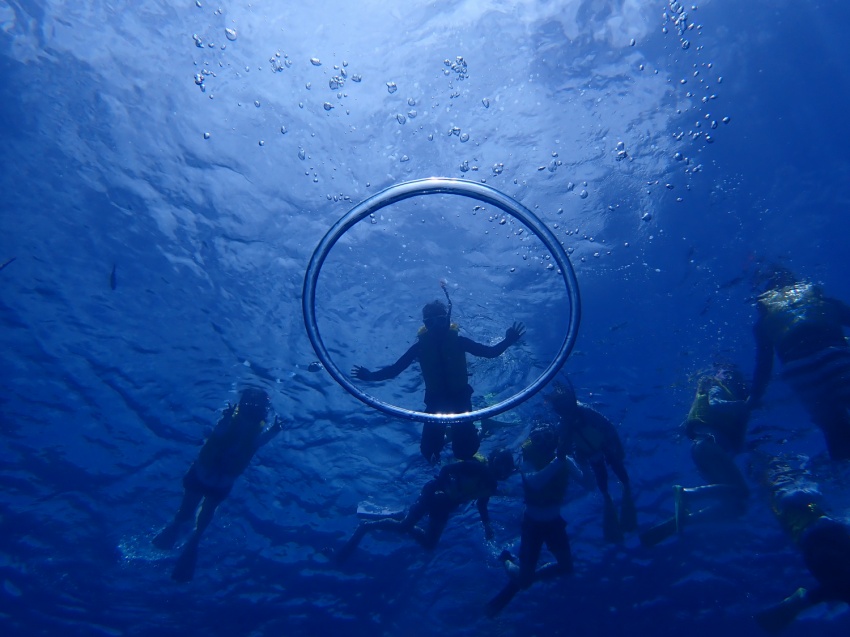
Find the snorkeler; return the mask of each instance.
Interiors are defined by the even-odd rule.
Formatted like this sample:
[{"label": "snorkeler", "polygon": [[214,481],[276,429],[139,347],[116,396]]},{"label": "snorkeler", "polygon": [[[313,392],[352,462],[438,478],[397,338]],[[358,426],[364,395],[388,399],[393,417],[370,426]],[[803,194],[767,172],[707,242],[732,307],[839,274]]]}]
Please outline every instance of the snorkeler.
[{"label": "snorkeler", "polygon": [[732,364],[718,363],[711,372],[703,375],[698,380],[695,398],[682,427],[692,442],[691,455],[698,472],[706,483],[695,487],[674,486],[674,516],[642,533],[640,539],[643,546],[652,546],[677,533],[692,522],[729,520],[742,516],[747,510],[749,490],[746,480],[735,463],[734,456],[743,450],[750,412],[746,386],[739,368]]},{"label": "snorkeler", "polygon": [[[452,513],[464,503],[475,501],[485,533],[485,539],[492,539],[493,533],[490,523],[488,504],[490,497],[497,494],[497,482],[508,478],[515,470],[513,456],[509,450],[502,448],[492,452],[487,460],[477,454],[471,459],[451,463],[442,467],[437,477],[424,485],[418,498],[404,518],[400,520],[389,517],[382,519],[362,522],[347,543],[335,554],[338,562],[346,560],[356,548],[367,533],[377,530],[384,530],[409,535],[424,548],[430,550],[435,548]],[[417,524],[426,515],[429,519],[425,529],[420,528]]]},{"label": "snorkeler", "polygon": [[[525,332],[524,324],[516,322],[506,330],[505,339],[494,345],[485,345],[460,335],[458,326],[451,322],[451,300],[445,285],[442,286],[449,306],[438,300],[426,304],[422,309],[423,325],[418,332],[416,342],[392,365],[373,371],[361,366],[353,366],[351,373],[354,378],[364,381],[382,381],[396,377],[415,361],[419,361],[425,385],[425,412],[433,414],[457,414],[471,411],[473,389],[470,385],[466,354],[487,358],[495,358],[504,353],[508,347],[518,342]],[[471,422],[451,424],[451,444],[455,457],[462,460],[472,459],[481,444],[475,425]],[[423,428],[420,445],[421,454],[430,462],[436,463],[445,444],[446,424],[425,422]]]},{"label": "snorkeler", "polygon": [[846,523],[828,515],[824,509],[823,499],[817,485],[810,480],[810,475],[804,467],[794,468],[786,457],[775,458],[770,462],[766,477],[771,490],[772,509],[784,530],[790,535],[802,553],[806,567],[819,584],[810,589],[800,587],[793,594],[776,604],[757,613],[755,617],[760,626],[768,632],[777,633],[789,626],[801,612],[822,602],[838,601],[850,604],[850,528]]},{"label": "snorkeler", "polygon": [[270,406],[269,395],[261,389],[247,388],[242,392],[237,406],[228,405],[183,480],[184,492],[182,503],[174,518],[151,542],[158,548],[168,550],[173,547],[186,523],[195,520],[194,531],[186,542],[172,574],[172,579],[182,583],[193,579],[199,542],[203,533],[212,520],[216,508],[228,496],[235,481],[247,467],[256,451],[282,430],[282,420],[276,416],[273,423],[267,427],[266,419]]},{"label": "snorkeler", "polygon": [[[570,545],[565,523],[560,511],[571,477],[581,481],[582,474],[574,462],[565,455],[563,446],[559,448],[557,430],[551,425],[545,424],[534,428],[522,447],[523,458],[522,477],[525,503],[518,560],[506,549],[499,557],[507,572],[509,580],[503,589],[487,603],[486,614],[492,618],[506,606],[521,589],[528,588],[535,581],[573,573],[573,564]],[[536,568],[544,543],[557,560]]]},{"label": "snorkeler", "polygon": [[[609,542],[622,542],[624,531],[634,531],[637,527],[637,517],[628,474],[624,465],[625,452],[614,424],[600,413],[577,400],[575,392],[570,384],[556,383],[545,399],[559,417],[559,443],[568,454],[572,455],[583,470],[588,464],[595,477],[598,488],[604,499],[603,524],[603,536]],[[622,499],[619,520],[614,503],[608,489],[608,466],[622,484]]]},{"label": "snorkeler", "polygon": [[765,291],[757,299],[759,315],[754,329],[757,351],[750,403],[757,407],[769,382],[775,353],[782,365],[781,377],[794,389],[806,408],[812,420],[823,432],[830,457],[834,460],[850,460],[850,349],[842,329],[850,325],[850,306],[836,299],[826,297],[820,286],[799,280],[786,269],[777,266],[766,276]]}]

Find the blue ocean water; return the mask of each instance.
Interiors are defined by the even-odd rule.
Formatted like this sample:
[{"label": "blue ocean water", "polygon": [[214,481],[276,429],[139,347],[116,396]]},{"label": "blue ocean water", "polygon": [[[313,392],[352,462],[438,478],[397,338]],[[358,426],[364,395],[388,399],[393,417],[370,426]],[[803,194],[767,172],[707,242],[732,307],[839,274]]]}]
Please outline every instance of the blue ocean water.
[{"label": "blue ocean water", "polygon": [[[752,613],[815,581],[774,519],[753,470],[753,502],[741,522],[694,529],[651,550],[631,535],[619,546],[603,542],[599,494],[574,488],[564,508],[576,563],[576,575],[523,590],[497,620],[486,619],[482,606],[505,582],[498,552],[518,546],[521,499],[517,477],[490,503],[496,538],[486,543],[474,507],[453,516],[436,551],[426,553],[406,538],[371,536],[342,568],[330,556],[355,529],[360,502],[404,508],[436,470],[419,458],[417,425],[381,414],[351,397],[318,365],[302,320],[302,286],[309,257],[328,229],[354,205],[401,181],[440,175],[486,183],[522,203],[553,231],[570,255],[582,296],[582,323],[575,348],[564,368],[583,398],[615,422],[624,441],[642,529],[671,514],[673,484],[699,480],[678,427],[690,404],[696,374],[720,357],[753,369],[753,276],[761,264],[779,262],[848,301],[847,259],[850,72],[845,56],[850,7],[844,0],[705,0],[692,3],[633,0],[318,2],[295,6],[281,2],[0,0],[0,315],[3,358],[0,421],[0,627],[4,635],[585,635],[748,635],[759,632]],[[422,303],[441,296],[445,279],[463,333],[489,343],[517,319],[529,328],[523,345],[471,366],[477,407],[505,397],[530,383],[553,357],[564,333],[565,294],[551,257],[533,235],[499,211],[459,196],[427,196],[383,209],[348,233],[329,256],[316,294],[320,329],[338,366],[389,364],[414,341]],[[176,555],[149,545],[180,504],[182,477],[224,407],[247,383],[266,387],[286,430],[256,455],[204,537],[194,581],[180,585],[169,579]],[[848,469],[826,460],[821,437],[786,387],[776,379],[750,425],[760,452],[805,454],[836,516],[848,517]],[[547,409],[538,396],[511,411],[482,448],[518,444]],[[786,634],[845,635],[850,624],[846,606],[830,604],[805,613]],[[421,409],[422,382],[412,369],[393,382],[370,388],[379,398],[410,409]]]}]

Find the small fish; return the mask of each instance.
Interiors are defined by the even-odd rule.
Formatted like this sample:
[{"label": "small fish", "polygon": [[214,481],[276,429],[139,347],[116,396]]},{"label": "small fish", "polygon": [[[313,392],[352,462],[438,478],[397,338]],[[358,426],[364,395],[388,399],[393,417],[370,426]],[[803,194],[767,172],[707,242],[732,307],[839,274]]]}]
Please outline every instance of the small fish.
[{"label": "small fish", "polygon": [[17,257],[12,257],[0,265],[0,271],[1,271],[7,266],[17,259],[15,258]]},{"label": "small fish", "polygon": [[117,286],[116,269],[116,264],[113,264],[111,272],[109,278],[109,283],[111,290],[115,290]]}]

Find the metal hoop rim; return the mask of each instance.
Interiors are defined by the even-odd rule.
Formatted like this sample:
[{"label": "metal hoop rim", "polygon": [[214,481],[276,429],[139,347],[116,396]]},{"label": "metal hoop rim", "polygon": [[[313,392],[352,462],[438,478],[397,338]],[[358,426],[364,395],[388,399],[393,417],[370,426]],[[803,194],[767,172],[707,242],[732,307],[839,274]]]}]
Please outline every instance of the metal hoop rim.
[{"label": "metal hoop rim", "polygon": [[[463,179],[432,177],[398,183],[387,188],[358,204],[332,226],[314,250],[305,273],[302,295],[302,312],[308,337],[320,361],[337,383],[362,402],[386,414],[420,422],[447,423],[470,422],[498,415],[520,404],[531,397],[552,380],[566,361],[576,341],[581,314],[579,289],[574,270],[566,252],[552,232],[530,211],[514,199],[487,185]],[[434,414],[408,409],[382,401],[358,388],[333,362],[321,337],[316,320],[316,287],[321,269],[330,251],[341,237],[357,223],[380,209],[408,198],[431,194],[451,194],[469,197],[495,206],[519,221],[532,231],[548,249],[558,266],[570,300],[569,320],[563,342],[555,358],[532,383],[516,394],[491,406],[459,414]]]}]

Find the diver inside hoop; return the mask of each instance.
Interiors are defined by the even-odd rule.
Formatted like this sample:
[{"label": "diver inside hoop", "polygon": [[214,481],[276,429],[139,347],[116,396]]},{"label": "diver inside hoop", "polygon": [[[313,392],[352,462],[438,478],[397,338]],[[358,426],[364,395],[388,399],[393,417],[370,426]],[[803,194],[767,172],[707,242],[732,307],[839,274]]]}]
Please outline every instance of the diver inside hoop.
[{"label": "diver inside hoop", "polygon": [[[423,325],[418,332],[416,342],[394,363],[375,371],[356,365],[350,371],[354,378],[364,381],[381,381],[395,378],[415,361],[419,361],[425,385],[425,412],[431,414],[457,414],[471,411],[473,389],[470,385],[466,354],[487,358],[495,358],[504,353],[508,347],[518,342],[525,332],[524,324],[517,322],[507,329],[503,340],[492,346],[482,344],[460,335],[458,326],[451,322],[452,304],[445,281],[440,281],[448,304],[436,299],[422,308]],[[450,433],[453,455],[460,460],[470,460],[479,449],[480,443],[476,426],[471,422],[452,424]],[[446,425],[442,423],[424,422],[420,447],[423,456],[431,463],[437,463],[446,438]]]}]

